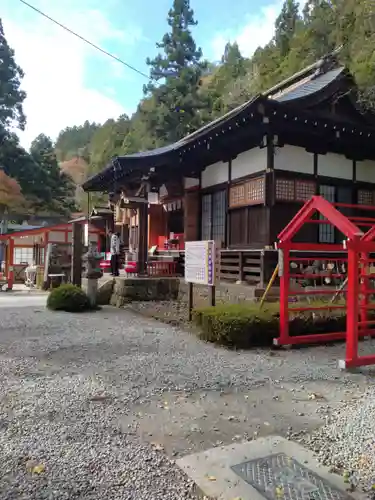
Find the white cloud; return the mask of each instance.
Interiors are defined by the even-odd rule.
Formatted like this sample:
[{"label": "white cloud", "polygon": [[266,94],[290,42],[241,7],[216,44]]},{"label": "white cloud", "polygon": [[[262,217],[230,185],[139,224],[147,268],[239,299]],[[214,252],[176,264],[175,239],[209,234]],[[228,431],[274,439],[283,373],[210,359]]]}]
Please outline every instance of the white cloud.
[{"label": "white cloud", "polygon": [[272,38],[274,34],[274,27],[276,19],[279,14],[283,2],[279,0],[261,8],[259,13],[249,16],[245,24],[236,30],[223,32],[219,34],[213,39],[211,44],[214,60],[220,60],[223,54],[225,46],[228,41],[232,42],[237,41],[242,54],[247,57],[251,56],[259,46],[265,46]]},{"label": "white cloud", "polygon": [[[88,58],[104,58],[96,50],[39,15],[22,10],[23,17],[8,10],[2,17],[6,38],[15,52],[16,61],[26,73],[22,85],[28,94],[24,104],[24,110],[27,117],[26,131],[19,134],[23,145],[27,148],[31,142],[41,131],[55,139],[61,129],[67,126],[83,123],[86,119],[90,121],[102,122],[109,118],[118,116],[126,111],[120,103],[106,93],[102,93],[92,87],[86,77],[86,71]],[[97,45],[104,45],[105,41],[114,40],[124,45],[134,44],[140,35],[139,31],[123,31],[115,30],[109,21],[99,10],[82,8],[83,1],[78,8],[66,0],[58,12],[47,6],[52,2],[39,2],[38,7],[62,23]],[[113,64],[107,67],[113,70]]]}]

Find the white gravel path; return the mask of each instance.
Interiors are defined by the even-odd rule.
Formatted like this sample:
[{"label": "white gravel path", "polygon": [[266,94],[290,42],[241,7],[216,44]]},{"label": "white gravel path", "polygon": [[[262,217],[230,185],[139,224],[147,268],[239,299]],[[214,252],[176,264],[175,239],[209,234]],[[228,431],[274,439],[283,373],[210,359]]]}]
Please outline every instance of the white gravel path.
[{"label": "white gravel path", "polygon": [[375,481],[375,388],[371,387],[367,392],[357,399],[342,404],[339,408],[332,412],[327,412],[327,424],[309,436],[302,438],[301,442],[315,451],[319,461],[326,466],[331,466],[333,471],[347,476],[348,484],[352,483],[355,488],[370,493],[373,498]]},{"label": "white gravel path", "polygon": [[[72,315],[48,312],[43,307],[31,306],[22,308],[0,307],[0,500],[89,499],[179,500],[196,498],[191,485],[174,464],[160,452],[141,442],[138,437],[119,428],[118,418],[132,411],[132,405],[164,391],[184,391],[250,388],[274,380],[303,383],[307,381],[338,380],[348,388],[355,387],[356,380],[349,374],[341,374],[336,368],[337,353],[334,348],[317,347],[307,350],[286,352],[275,357],[261,351],[242,353],[231,352],[204,344],[191,335],[131,313],[108,308],[93,314]],[[46,469],[39,474],[29,471],[40,464]]]}]

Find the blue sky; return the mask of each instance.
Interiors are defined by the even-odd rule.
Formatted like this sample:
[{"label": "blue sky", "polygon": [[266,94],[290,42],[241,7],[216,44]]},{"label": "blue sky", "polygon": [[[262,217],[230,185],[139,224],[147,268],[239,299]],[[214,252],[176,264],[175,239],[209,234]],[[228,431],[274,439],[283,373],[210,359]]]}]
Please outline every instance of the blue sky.
[{"label": "blue sky", "polygon": [[[2,18],[6,37],[16,53],[16,59],[26,74],[23,85],[28,95],[25,106],[28,122],[26,131],[19,136],[26,147],[40,131],[55,138],[61,128],[81,123],[86,119],[102,122],[108,118],[115,117],[124,112],[131,114],[135,109],[142,94],[142,87],[147,79],[135,73],[83,43],[39,15],[17,0],[2,0]],[[33,5],[78,33],[147,74],[146,56],[153,57],[157,52],[156,45],[168,28],[166,17],[173,0],[108,0],[104,2],[100,0],[29,0]],[[206,59],[219,60],[227,40],[237,40],[243,53],[248,56],[260,45],[265,45],[272,35],[274,22],[282,4],[282,0],[236,0],[230,3],[226,0],[190,0],[199,24],[194,30],[195,39],[202,48]]]}]

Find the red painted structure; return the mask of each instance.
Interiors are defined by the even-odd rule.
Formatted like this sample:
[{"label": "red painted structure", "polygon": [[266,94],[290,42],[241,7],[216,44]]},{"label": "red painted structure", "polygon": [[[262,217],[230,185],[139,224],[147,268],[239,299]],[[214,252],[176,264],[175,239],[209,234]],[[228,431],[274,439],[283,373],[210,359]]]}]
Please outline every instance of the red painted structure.
[{"label": "red painted structure", "polygon": [[[375,278],[375,272],[370,272],[375,260],[368,257],[370,253],[375,253],[375,218],[369,217],[347,217],[338,210],[342,208],[375,211],[375,206],[343,204],[345,203],[331,203],[319,196],[314,196],[305,204],[291,221],[278,236],[280,288],[280,335],[275,341],[275,345],[291,345],[307,343],[315,343],[346,339],[346,351],[345,360],[340,361],[340,366],[344,368],[375,364],[375,355],[365,356],[360,356],[358,352],[358,339],[367,336],[375,336],[375,321],[368,318],[368,312],[375,309],[375,302],[371,303],[370,298],[375,295],[375,288],[370,288],[370,280]],[[339,292],[346,300],[346,305],[338,305],[331,303],[321,306],[292,307],[290,302],[297,297],[304,295],[333,295],[332,290],[316,289],[312,291],[292,290],[290,280],[295,279],[317,278],[316,274],[301,274],[291,272],[291,262],[313,259],[299,258],[292,257],[290,252],[298,250],[318,253],[313,260],[328,260],[319,252],[345,252],[346,256],[340,260],[347,266],[347,286]],[[347,316],[345,332],[341,332],[295,336],[289,335],[289,319],[291,314],[306,311],[329,310],[345,309]],[[322,244],[298,243],[293,241],[293,237],[301,230],[304,225],[309,223],[318,224],[330,224],[340,231],[345,238],[341,244]],[[321,214],[322,219],[311,219],[315,213]],[[329,277],[345,277],[345,273],[338,273]],[[370,227],[365,234],[359,227]]]},{"label": "red painted structure", "polygon": [[[15,281],[24,282],[24,269],[33,262],[33,248],[38,245],[39,251],[39,260],[38,265],[44,266],[44,257],[48,243],[58,244],[65,247],[70,252],[72,240],[72,223],[67,223],[51,226],[45,226],[38,228],[17,231],[0,235],[0,243],[6,246],[5,264],[5,269],[4,273],[8,281],[8,289],[11,290]],[[91,224],[89,226],[89,237],[90,241],[96,243],[99,250],[100,240],[99,236],[103,232]],[[27,262],[16,262],[15,256],[17,251],[22,249],[29,250],[28,254]],[[82,224],[87,223],[83,219]]]}]

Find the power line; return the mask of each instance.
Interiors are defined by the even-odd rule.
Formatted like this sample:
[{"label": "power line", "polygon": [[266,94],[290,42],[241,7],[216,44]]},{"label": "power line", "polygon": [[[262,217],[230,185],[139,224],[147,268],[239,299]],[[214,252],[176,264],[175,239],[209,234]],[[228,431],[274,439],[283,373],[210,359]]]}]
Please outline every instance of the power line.
[{"label": "power line", "polygon": [[150,81],[150,77],[141,71],[114,55],[98,46],[59,22],[52,18],[48,15],[34,6],[30,4],[24,0],[18,0],[23,4],[30,8],[47,19],[60,27],[71,34],[78,38],[82,41],[114,60],[122,64],[133,71],[146,78]]}]

